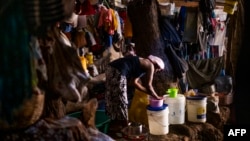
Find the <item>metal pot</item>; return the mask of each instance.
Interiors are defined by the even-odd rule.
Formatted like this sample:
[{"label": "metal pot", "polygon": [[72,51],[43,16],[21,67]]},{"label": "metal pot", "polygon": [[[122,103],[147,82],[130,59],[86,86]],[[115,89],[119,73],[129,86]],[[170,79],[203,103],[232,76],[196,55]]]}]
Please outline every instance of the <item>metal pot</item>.
[{"label": "metal pot", "polygon": [[209,95],[210,95],[216,92],[216,88],[214,84],[210,84],[212,85],[206,85],[198,89],[198,92],[203,93]]}]

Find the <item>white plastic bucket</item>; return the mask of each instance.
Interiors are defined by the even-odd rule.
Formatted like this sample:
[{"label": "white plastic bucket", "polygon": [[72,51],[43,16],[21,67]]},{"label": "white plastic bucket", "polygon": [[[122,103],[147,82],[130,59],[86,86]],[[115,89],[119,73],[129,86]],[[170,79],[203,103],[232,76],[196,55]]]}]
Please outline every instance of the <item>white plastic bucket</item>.
[{"label": "white plastic bucket", "polygon": [[190,96],[186,97],[187,109],[187,120],[191,122],[206,122],[206,113],[207,109],[206,108],[207,102],[207,98],[206,96],[202,96],[198,95],[199,96]]},{"label": "white plastic bucket", "polygon": [[165,95],[164,98],[164,103],[167,104],[168,104],[169,110],[169,124],[184,124],[185,122],[185,113],[186,99],[184,95],[182,94],[177,94],[176,98],[175,96],[174,98],[169,95]]},{"label": "white plastic bucket", "polygon": [[164,135],[168,134],[169,130],[169,123],[168,119],[169,113],[168,105],[164,103],[162,107],[151,107],[149,104],[147,107],[148,120],[149,130],[150,134],[155,135]]}]

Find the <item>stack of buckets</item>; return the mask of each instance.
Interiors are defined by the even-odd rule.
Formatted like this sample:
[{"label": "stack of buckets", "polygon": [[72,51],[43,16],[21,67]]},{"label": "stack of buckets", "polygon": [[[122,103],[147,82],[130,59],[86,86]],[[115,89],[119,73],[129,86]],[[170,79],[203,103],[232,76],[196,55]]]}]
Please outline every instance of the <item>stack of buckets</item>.
[{"label": "stack of buckets", "polygon": [[185,122],[185,118],[186,108],[187,110],[187,120],[190,122],[201,123],[206,122],[206,108],[207,100],[206,96],[199,95],[191,96],[187,96],[187,97],[182,94],[178,94],[178,89],[176,88],[170,88],[167,92],[168,94],[164,96],[164,98],[160,100],[155,99],[151,97],[149,97],[149,103],[150,103],[147,107],[148,122],[150,134],[155,135],[165,135],[169,133],[169,125],[172,124],[184,124]]},{"label": "stack of buckets", "polygon": [[168,105],[164,103],[164,99],[158,100],[152,97],[149,97],[149,105],[147,106],[147,110],[148,120],[149,130],[150,134],[155,135],[164,135],[168,134],[169,130],[169,121],[168,116],[169,114]]},{"label": "stack of buckets", "polygon": [[202,123],[206,122],[206,108],[207,100],[206,96],[199,95],[189,96],[186,97],[182,94],[178,94],[178,89],[176,88],[171,88],[166,92],[169,94],[164,96],[164,103],[167,104],[168,104],[169,110],[169,124],[184,124],[185,122],[185,112],[187,109],[187,119],[189,122]]}]

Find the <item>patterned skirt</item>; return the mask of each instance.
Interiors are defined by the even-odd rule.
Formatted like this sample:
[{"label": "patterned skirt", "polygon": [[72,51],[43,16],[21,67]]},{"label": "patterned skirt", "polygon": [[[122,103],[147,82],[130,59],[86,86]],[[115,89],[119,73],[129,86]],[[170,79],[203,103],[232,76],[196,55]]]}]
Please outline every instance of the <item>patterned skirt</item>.
[{"label": "patterned skirt", "polygon": [[105,104],[106,114],[113,120],[128,120],[128,106],[127,87],[127,80],[126,76],[120,74],[122,73],[116,69],[109,66],[107,66],[106,71],[106,86],[105,84],[106,90],[105,96],[106,106]]}]

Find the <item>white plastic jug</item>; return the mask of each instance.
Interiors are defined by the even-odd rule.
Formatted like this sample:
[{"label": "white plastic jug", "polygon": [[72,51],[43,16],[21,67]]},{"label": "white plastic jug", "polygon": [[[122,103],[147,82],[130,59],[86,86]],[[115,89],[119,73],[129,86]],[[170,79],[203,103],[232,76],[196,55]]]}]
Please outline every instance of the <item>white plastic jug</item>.
[{"label": "white plastic jug", "polygon": [[185,122],[185,113],[186,99],[184,95],[182,94],[177,94],[177,96],[175,97],[170,97],[170,95],[165,95],[164,98],[164,103],[167,104],[168,104],[169,110],[169,124],[184,124]]}]

